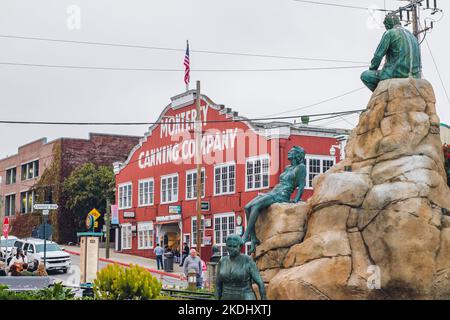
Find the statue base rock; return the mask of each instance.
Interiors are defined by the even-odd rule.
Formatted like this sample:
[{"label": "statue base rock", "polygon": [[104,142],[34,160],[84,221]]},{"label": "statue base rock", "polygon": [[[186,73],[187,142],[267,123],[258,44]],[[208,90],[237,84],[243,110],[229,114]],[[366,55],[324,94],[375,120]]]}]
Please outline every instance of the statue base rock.
[{"label": "statue base rock", "polygon": [[439,132],[439,120],[435,108],[435,98],[432,86],[424,79],[389,79],[379,83],[346,146],[346,159],[313,180],[314,194],[306,203],[294,204],[274,204],[260,216],[256,225],[257,238],[262,242],[257,248],[255,258],[262,277],[267,286],[268,299],[450,299],[450,199]]}]

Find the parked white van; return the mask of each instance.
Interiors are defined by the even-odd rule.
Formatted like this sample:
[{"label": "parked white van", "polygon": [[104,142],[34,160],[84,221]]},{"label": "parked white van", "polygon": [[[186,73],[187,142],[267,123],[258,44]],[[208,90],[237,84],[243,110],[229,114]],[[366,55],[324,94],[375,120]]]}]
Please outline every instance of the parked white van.
[{"label": "parked white van", "polygon": [[18,238],[14,236],[8,236],[8,238],[1,236],[0,241],[0,259],[3,260],[5,256],[5,253],[7,253],[6,256],[10,256],[13,246],[16,240],[18,240]]},{"label": "parked white van", "polygon": [[[71,259],[70,255],[59,247],[57,243],[50,241],[46,241],[46,271],[55,270],[62,270],[65,274],[71,266]],[[30,238],[17,240],[14,244],[14,247],[22,249],[24,253],[27,257],[28,262],[31,263],[36,260],[40,262],[44,262],[44,240],[40,239]]]}]

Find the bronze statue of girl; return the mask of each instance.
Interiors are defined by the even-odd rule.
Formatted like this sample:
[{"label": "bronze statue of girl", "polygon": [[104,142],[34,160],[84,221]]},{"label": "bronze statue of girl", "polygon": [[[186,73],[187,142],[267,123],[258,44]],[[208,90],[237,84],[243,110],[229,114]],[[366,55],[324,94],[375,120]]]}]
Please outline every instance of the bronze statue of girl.
[{"label": "bronze statue of girl", "polygon": [[[259,240],[256,238],[255,225],[258,217],[260,213],[274,203],[289,202],[295,203],[300,201],[302,195],[304,190],[306,179],[305,152],[304,149],[298,146],[294,146],[288,153],[288,159],[291,163],[291,165],[287,166],[282,174],[280,175],[279,182],[270,192],[260,194],[248,203],[245,207],[245,211],[247,219],[247,227],[243,237],[244,242],[251,240],[251,247],[250,252],[254,252],[255,248],[259,244]],[[294,200],[290,200],[292,194],[298,187],[298,191]]]}]

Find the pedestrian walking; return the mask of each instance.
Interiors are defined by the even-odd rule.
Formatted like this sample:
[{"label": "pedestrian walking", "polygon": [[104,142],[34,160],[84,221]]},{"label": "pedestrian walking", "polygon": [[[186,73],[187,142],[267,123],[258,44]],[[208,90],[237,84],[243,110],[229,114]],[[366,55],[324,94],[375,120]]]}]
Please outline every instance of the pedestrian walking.
[{"label": "pedestrian walking", "polygon": [[164,250],[158,243],[157,246],[154,250],[154,254],[156,255],[157,267],[158,270],[160,270],[160,265],[162,270],[163,268],[163,258]]},{"label": "pedestrian walking", "polygon": [[188,277],[188,274],[190,270],[195,270],[196,274],[196,278],[197,288],[202,288],[203,283],[202,270],[202,263],[200,257],[199,258],[195,249],[191,249],[190,252],[189,256],[185,259],[183,266],[183,271],[186,277]]},{"label": "pedestrian walking", "polygon": [[185,241],[184,246],[182,253],[182,259],[180,265],[180,267],[184,265],[183,264],[185,260],[189,255],[190,249],[186,242]]},{"label": "pedestrian walking", "polygon": [[20,263],[18,264],[28,263],[27,258],[23,253],[22,249],[18,249],[16,253],[12,258],[9,263],[9,267],[10,267],[15,264]]}]

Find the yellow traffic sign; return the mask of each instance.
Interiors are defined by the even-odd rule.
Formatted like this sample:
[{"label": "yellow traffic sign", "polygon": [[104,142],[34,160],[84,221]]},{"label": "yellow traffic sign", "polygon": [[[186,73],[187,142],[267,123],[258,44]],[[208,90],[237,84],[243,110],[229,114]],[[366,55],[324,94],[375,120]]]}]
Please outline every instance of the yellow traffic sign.
[{"label": "yellow traffic sign", "polygon": [[97,208],[96,210],[94,207],[89,213],[88,215],[92,215],[95,219],[96,220],[102,215],[98,212]]}]

